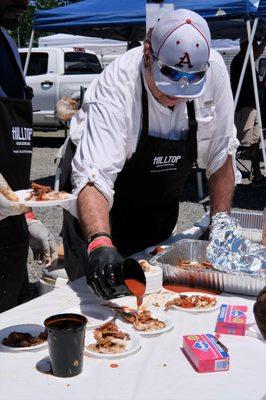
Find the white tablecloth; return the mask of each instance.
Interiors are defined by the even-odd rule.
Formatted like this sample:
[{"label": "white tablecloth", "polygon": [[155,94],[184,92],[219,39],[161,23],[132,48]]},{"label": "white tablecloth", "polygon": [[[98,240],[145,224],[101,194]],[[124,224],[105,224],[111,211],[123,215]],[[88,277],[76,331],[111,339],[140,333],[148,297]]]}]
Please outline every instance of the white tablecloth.
[{"label": "white tablecloth", "polygon": [[[64,379],[41,373],[36,368],[36,363],[48,356],[48,349],[14,353],[1,351],[1,358],[0,365],[1,379],[0,400],[6,400],[84,400],[202,400],[266,400],[266,344],[256,338],[223,335],[221,341],[228,347],[231,360],[230,371],[200,374],[193,369],[181,351],[183,335],[190,334],[213,333],[218,311],[204,314],[193,315],[173,310],[169,313],[175,319],[175,326],[173,330],[156,337],[143,338],[142,347],[138,352],[128,357],[113,361],[85,357],[83,373],[76,377]],[[86,301],[94,304],[100,301],[91,293],[82,278],[76,282],[56,290],[2,314],[0,328],[21,323],[42,323],[45,318]],[[249,318],[253,319],[252,312],[254,298],[242,297],[225,294],[220,296],[222,302],[230,304],[248,305],[250,314]],[[127,298],[119,303],[132,305],[133,298]],[[110,363],[118,363],[118,368],[111,368]]]}]

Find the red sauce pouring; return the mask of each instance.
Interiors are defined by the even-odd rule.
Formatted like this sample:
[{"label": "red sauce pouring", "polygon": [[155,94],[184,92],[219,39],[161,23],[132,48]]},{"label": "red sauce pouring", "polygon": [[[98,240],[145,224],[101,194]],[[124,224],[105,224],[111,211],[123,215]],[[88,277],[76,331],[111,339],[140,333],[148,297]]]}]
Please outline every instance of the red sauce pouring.
[{"label": "red sauce pouring", "polygon": [[142,304],[143,300],[143,296],[145,292],[146,286],[145,284],[136,280],[132,279],[125,279],[125,283],[127,287],[132,294],[132,295],[136,296],[137,300],[137,307],[139,308]]},{"label": "red sauce pouring", "polygon": [[131,258],[129,258],[124,261],[123,265],[123,269],[124,283],[132,295],[137,297],[137,304],[138,308],[142,305],[143,299],[144,294],[146,289],[146,280],[145,275],[142,268],[139,263],[135,260]]}]

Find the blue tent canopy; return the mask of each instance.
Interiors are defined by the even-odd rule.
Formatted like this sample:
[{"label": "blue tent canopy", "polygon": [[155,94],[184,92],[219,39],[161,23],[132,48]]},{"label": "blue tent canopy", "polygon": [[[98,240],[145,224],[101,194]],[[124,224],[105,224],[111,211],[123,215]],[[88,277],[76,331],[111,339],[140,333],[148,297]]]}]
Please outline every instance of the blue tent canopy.
[{"label": "blue tent canopy", "polygon": [[[124,40],[142,40],[145,35],[146,14],[145,12],[146,0],[136,0],[132,1],[126,0],[85,0],[77,3],[66,6],[48,10],[36,11],[35,15],[33,29],[41,31],[50,31],[59,33],[66,33]],[[208,20],[214,38],[221,38],[225,37],[234,39],[241,36],[244,28],[243,17],[254,18],[258,9],[248,0],[202,0],[200,3],[199,0],[165,0],[165,3],[174,3],[175,9],[180,8],[186,8],[197,12]],[[265,3],[266,0],[261,0]]]},{"label": "blue tent canopy", "polygon": [[260,2],[258,8],[257,15],[258,13],[259,18],[266,19],[266,0],[260,0]]}]

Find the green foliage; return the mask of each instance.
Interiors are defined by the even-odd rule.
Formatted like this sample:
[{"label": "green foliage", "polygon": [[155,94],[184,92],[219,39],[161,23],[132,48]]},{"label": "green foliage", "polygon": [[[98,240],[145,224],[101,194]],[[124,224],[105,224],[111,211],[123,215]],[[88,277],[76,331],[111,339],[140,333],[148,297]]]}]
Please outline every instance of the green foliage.
[{"label": "green foliage", "polygon": [[[29,43],[32,28],[34,12],[36,10],[40,10],[54,8],[66,5],[75,1],[71,0],[35,0],[34,2],[32,1],[24,15],[22,21],[18,30],[9,32],[19,47],[27,47]],[[43,32],[35,32],[34,41],[34,45],[37,45],[39,37],[47,35],[49,33],[41,31]]]}]

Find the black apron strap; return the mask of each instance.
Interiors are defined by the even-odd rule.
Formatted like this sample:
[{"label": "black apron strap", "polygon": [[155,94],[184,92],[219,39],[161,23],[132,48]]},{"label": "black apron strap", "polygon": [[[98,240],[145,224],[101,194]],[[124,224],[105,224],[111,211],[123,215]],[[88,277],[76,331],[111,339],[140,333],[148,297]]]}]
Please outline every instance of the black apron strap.
[{"label": "black apron strap", "polygon": [[197,134],[198,126],[197,119],[196,121],[195,110],[194,101],[189,101],[187,102],[187,106],[189,125],[189,130],[192,135],[196,135]]},{"label": "black apron strap", "polygon": [[148,136],[149,132],[149,120],[148,103],[147,92],[145,88],[143,76],[141,73],[142,92],[142,106],[143,118],[142,131],[139,142],[144,138]]},{"label": "black apron strap", "polygon": [[186,144],[188,153],[193,161],[197,161],[197,135],[198,125],[195,114],[195,108],[194,101],[188,101],[187,104],[188,119],[189,129],[187,137],[187,142]]},{"label": "black apron strap", "polygon": [[[33,96],[33,89],[30,87],[26,85],[26,82],[23,74],[19,66],[13,50],[10,44],[7,39],[3,33],[0,28],[0,34],[7,46],[9,57],[13,62],[12,63],[14,66],[14,70],[16,71],[16,75],[21,84],[21,88],[23,89],[22,96],[22,98],[24,98],[28,100],[32,100]],[[3,88],[0,86],[3,92],[4,92]]]}]

